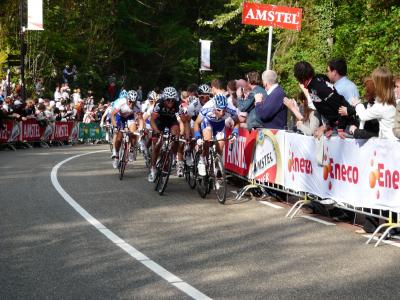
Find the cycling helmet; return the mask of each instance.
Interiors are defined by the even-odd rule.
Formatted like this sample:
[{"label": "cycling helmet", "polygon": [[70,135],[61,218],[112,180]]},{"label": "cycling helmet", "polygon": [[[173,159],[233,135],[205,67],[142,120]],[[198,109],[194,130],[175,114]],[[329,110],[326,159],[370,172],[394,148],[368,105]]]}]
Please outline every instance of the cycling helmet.
[{"label": "cycling helmet", "polygon": [[128,96],[128,92],[126,90],[122,90],[119,95],[120,98],[125,97],[127,97]]},{"label": "cycling helmet", "polygon": [[157,93],[153,90],[154,91],[150,91],[147,96],[147,99],[157,101],[159,97]]},{"label": "cycling helmet", "polygon": [[206,85],[208,84],[204,84],[202,85],[198,88],[198,92],[199,96],[201,94],[211,94],[211,90],[210,86]]},{"label": "cycling helmet", "polygon": [[219,94],[214,97],[214,99],[215,105],[217,109],[226,109],[226,108],[228,104],[226,96],[222,95],[223,94]]},{"label": "cycling helmet", "polygon": [[177,102],[179,98],[178,95],[178,94],[175,88],[173,87],[167,87],[163,90],[162,97],[163,95],[163,99],[175,99]]},{"label": "cycling helmet", "polygon": [[137,92],[133,90],[130,90],[127,94],[128,101],[133,102],[135,102],[137,98]]}]

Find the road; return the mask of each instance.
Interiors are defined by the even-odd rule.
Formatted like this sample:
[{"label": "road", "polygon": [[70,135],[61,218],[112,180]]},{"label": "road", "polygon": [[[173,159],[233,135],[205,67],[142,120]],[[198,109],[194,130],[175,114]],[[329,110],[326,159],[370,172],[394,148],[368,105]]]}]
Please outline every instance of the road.
[{"label": "road", "polygon": [[[342,226],[328,226],[299,217],[292,220],[285,218],[287,207],[275,209],[253,200],[241,203],[228,200],[226,205],[219,205],[213,195],[203,200],[181,178],[171,177],[165,195],[161,196],[154,192],[153,185],[147,182],[147,173],[142,160],[128,167],[124,181],[119,180],[108,156],[107,146],[80,146],[0,152],[0,299],[199,299],[206,297],[218,299],[394,299],[400,292],[399,248],[385,244],[377,248],[365,244],[366,238],[353,233],[354,228]],[[74,209],[65,199],[72,198],[77,204]],[[65,194],[56,189],[57,181]],[[66,160],[81,153],[85,155]],[[86,214],[86,220],[79,212]]]}]

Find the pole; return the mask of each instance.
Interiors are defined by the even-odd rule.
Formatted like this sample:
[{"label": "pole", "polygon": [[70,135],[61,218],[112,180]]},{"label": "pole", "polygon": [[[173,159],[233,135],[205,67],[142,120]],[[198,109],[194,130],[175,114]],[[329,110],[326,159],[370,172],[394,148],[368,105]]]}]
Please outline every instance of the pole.
[{"label": "pole", "polygon": [[24,1],[26,0],[20,0],[20,39],[21,47],[20,52],[21,50],[20,57],[20,61],[21,81],[21,92],[22,100],[24,103],[26,99],[25,86],[25,63],[24,65],[26,47],[24,37],[25,28],[24,25]]},{"label": "pole", "polygon": [[270,69],[271,63],[271,56],[272,42],[273,28],[271,25],[269,28],[269,32],[268,47],[267,64],[266,70],[270,70],[271,68]]},{"label": "pole", "polygon": [[198,55],[198,85],[202,84],[201,83],[201,40],[199,40],[200,44],[200,47]]}]

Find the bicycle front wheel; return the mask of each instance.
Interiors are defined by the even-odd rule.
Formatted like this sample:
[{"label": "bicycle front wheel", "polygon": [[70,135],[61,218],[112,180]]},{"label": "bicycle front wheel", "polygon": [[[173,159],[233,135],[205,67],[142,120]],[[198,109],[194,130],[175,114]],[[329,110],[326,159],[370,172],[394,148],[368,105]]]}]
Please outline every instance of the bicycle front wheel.
[{"label": "bicycle front wheel", "polygon": [[119,166],[118,164],[119,170],[119,179],[122,180],[124,175],[125,167],[126,169],[128,151],[127,150],[128,144],[124,142],[121,143],[121,144],[119,156]]},{"label": "bicycle front wheel", "polygon": [[191,189],[194,189],[196,185],[196,163],[197,163],[195,159],[192,151],[186,155],[191,163],[189,166],[187,163],[187,161],[185,161],[185,177],[188,184]]},{"label": "bicycle front wheel", "polygon": [[226,175],[223,163],[221,156],[217,154],[214,161],[214,177],[215,175],[214,184],[214,189],[215,189],[218,201],[220,204],[224,204],[226,200],[227,188],[226,179]]},{"label": "bicycle front wheel", "polygon": [[173,156],[172,151],[168,151],[170,152],[167,152],[162,163],[161,167],[161,171],[159,175],[160,176],[159,181],[158,193],[161,195],[163,194],[166,188],[169,178],[171,171],[173,160]]}]

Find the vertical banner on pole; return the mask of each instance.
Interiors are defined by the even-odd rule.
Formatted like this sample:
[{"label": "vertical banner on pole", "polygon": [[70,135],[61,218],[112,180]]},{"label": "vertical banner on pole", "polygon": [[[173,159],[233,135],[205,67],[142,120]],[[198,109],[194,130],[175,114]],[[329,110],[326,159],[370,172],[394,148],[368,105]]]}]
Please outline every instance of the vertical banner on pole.
[{"label": "vertical banner on pole", "polygon": [[44,30],[43,25],[43,0],[28,0],[28,13],[27,30]]},{"label": "vertical banner on pole", "polygon": [[212,41],[210,40],[200,40],[201,48],[201,58],[200,71],[211,71],[210,56],[210,50]]}]

